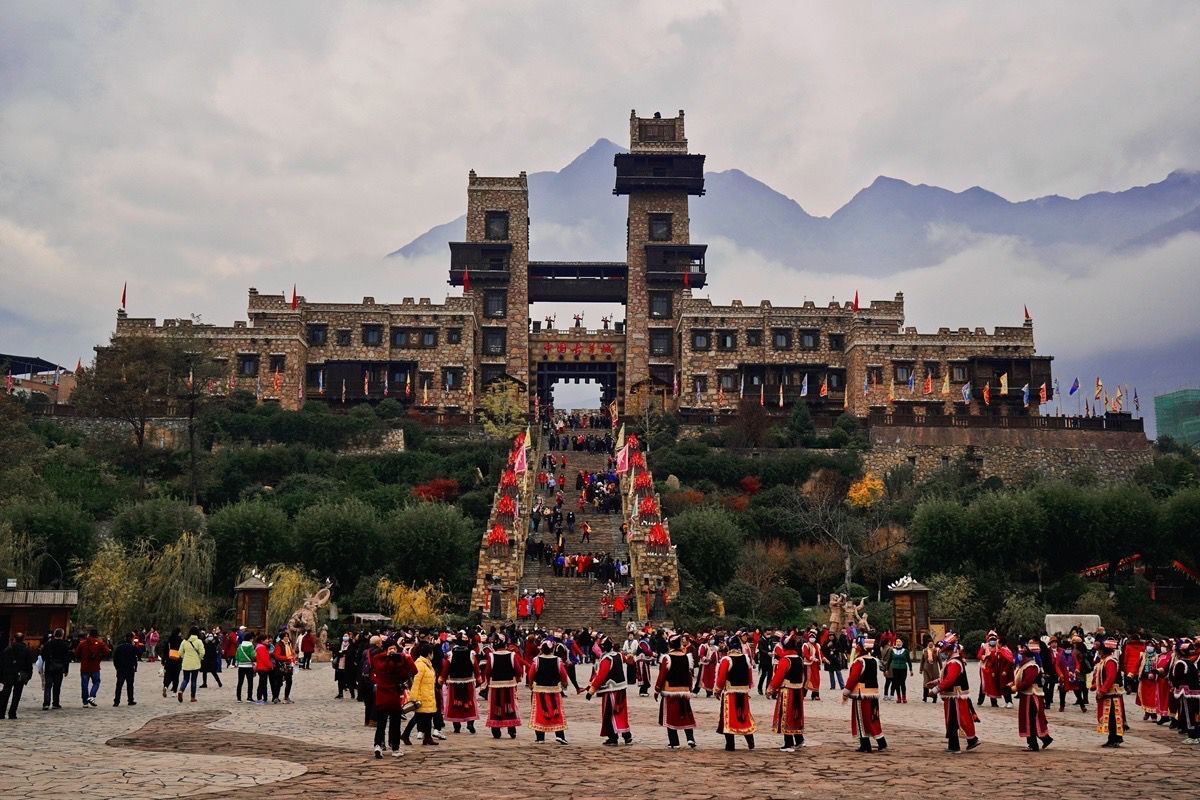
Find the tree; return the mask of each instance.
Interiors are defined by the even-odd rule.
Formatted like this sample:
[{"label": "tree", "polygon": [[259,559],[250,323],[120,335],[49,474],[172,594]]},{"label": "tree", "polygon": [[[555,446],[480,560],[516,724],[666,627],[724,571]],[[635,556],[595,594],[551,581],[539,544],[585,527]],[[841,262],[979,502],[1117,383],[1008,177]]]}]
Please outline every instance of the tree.
[{"label": "tree", "polygon": [[671,530],[681,564],[706,588],[717,589],[723,586],[732,576],[737,566],[736,555],[740,550],[744,536],[733,515],[723,508],[699,507],[685,511],[671,520]]},{"label": "tree", "polygon": [[1013,644],[1026,641],[1031,637],[1040,634],[1045,628],[1046,607],[1033,596],[1027,593],[1014,593],[1006,597],[1001,608],[997,614],[996,622],[1007,635],[1008,641]]},{"label": "tree", "polygon": [[80,607],[77,613],[78,619],[85,619],[106,635],[115,636],[121,632],[135,629],[151,621],[147,614],[148,605],[143,585],[151,555],[148,547],[143,544],[128,548],[114,540],[108,540],[101,544],[93,558],[82,566],[76,573],[80,596]]},{"label": "tree", "polygon": [[751,586],[764,595],[776,590],[783,584],[783,576],[788,572],[791,562],[791,553],[785,545],[776,539],[765,542],[757,541],[749,543],[741,550],[735,574],[736,578]]},{"label": "tree", "polygon": [[517,384],[509,380],[495,380],[487,386],[480,399],[480,403],[484,430],[490,435],[509,440],[526,428],[526,410]]},{"label": "tree", "polygon": [[208,531],[216,546],[214,570],[217,590],[223,594],[231,591],[246,565],[263,565],[280,563],[293,557],[292,527],[286,513],[275,506],[258,500],[247,500],[225,506],[211,516],[208,523]]},{"label": "tree", "polygon": [[917,570],[928,574],[942,571],[957,572],[970,557],[973,546],[966,509],[955,500],[943,499],[927,499],[918,506],[909,527],[913,550],[913,565]]},{"label": "tree", "polygon": [[864,546],[868,531],[873,530],[879,519],[877,509],[870,509],[857,512],[849,510],[843,501],[846,495],[847,488],[843,478],[830,470],[821,469],[806,483],[803,494],[797,496],[798,503],[792,508],[801,529],[812,541],[823,541],[836,548],[842,558],[843,570],[843,589],[847,591],[853,580],[853,576],[864,554]]},{"label": "tree", "polygon": [[886,522],[877,526],[867,536],[863,544],[863,555],[860,563],[863,574],[875,581],[877,590],[877,602],[882,602],[882,585],[886,579],[897,575],[901,569],[908,546],[908,538],[906,529],[898,524]]},{"label": "tree", "polygon": [[796,438],[802,441],[807,437],[812,437],[815,433],[815,428],[807,402],[801,401],[795,403],[792,412],[789,422],[789,428]]},{"label": "tree", "polygon": [[639,395],[641,399],[635,408],[634,429],[641,438],[645,451],[649,452],[667,447],[675,441],[678,435],[679,423],[675,416],[665,412],[657,395],[648,387],[643,387]]},{"label": "tree", "polygon": [[419,586],[394,582],[386,578],[379,580],[377,594],[380,605],[390,613],[393,623],[398,626],[429,627],[437,627],[442,625],[445,619],[444,606],[446,595],[439,587],[427,582]]},{"label": "tree", "polygon": [[816,590],[816,604],[820,605],[823,590],[828,587],[831,581],[842,573],[843,565],[839,552],[826,542],[804,542],[792,549],[792,583],[809,586]]},{"label": "tree", "polygon": [[[266,627],[268,631],[274,631],[287,622],[295,611],[301,608],[304,600],[318,591],[321,585],[311,574],[296,566],[283,564],[273,564],[260,573],[271,587],[270,600]],[[249,578],[253,568],[245,567],[239,576],[239,581]]]},{"label": "tree", "polygon": [[204,530],[204,518],[196,509],[182,502],[168,498],[157,498],[128,505],[117,514],[112,523],[112,536],[124,544],[131,544],[145,539],[152,547],[161,547],[174,541],[185,531],[200,532]]},{"label": "tree", "polygon": [[76,507],[58,500],[12,503],[0,513],[0,519],[10,523],[15,533],[25,535],[32,546],[45,553],[40,572],[38,584],[54,582],[61,586],[64,574],[73,562],[85,562],[91,557],[96,545],[95,525],[90,517]]},{"label": "tree", "polygon": [[772,424],[771,418],[767,414],[765,408],[759,405],[757,401],[743,398],[737,405],[737,413],[728,430],[727,437],[727,443],[733,447],[760,447],[764,445]]},{"label": "tree", "polygon": [[938,573],[929,576],[925,583],[930,589],[929,600],[931,617],[952,620],[959,630],[971,630],[989,623],[973,582],[967,576]]},{"label": "tree", "polygon": [[371,506],[357,499],[348,499],[338,502],[323,502],[305,509],[297,517],[294,525],[297,556],[304,567],[315,572],[320,577],[332,578],[340,589],[350,591],[363,565],[374,565],[381,554],[382,531],[378,515]]},{"label": "tree", "polygon": [[1161,510],[1160,525],[1165,545],[1178,552],[1185,553],[1194,563],[1200,554],[1194,531],[1200,530],[1200,488],[1188,488],[1177,492],[1164,503]]},{"label": "tree", "polygon": [[481,534],[457,507],[440,503],[420,502],[397,510],[388,516],[384,528],[384,553],[393,554],[391,559],[383,564],[386,573],[403,582],[414,584],[419,581],[445,582],[451,589],[466,589],[473,575]]},{"label": "tree", "polygon": [[1119,562],[1122,558],[1137,553],[1142,553],[1153,560],[1161,548],[1157,533],[1157,508],[1149,492],[1134,486],[1125,485],[1111,487],[1101,490],[1098,495],[1098,507],[1100,523],[1092,532],[1093,553],[1108,564],[1107,579],[1109,591],[1114,591]]}]

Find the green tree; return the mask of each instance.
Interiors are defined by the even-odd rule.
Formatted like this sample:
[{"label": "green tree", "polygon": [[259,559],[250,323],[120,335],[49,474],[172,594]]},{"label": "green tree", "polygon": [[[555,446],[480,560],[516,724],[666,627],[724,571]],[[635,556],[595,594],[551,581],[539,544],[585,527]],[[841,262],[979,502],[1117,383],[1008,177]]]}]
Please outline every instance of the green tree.
[{"label": "green tree", "polygon": [[1163,503],[1159,520],[1164,546],[1177,552],[1185,554],[1195,563],[1200,557],[1200,549],[1195,534],[1200,528],[1200,488],[1188,488],[1177,492]]},{"label": "green tree", "polygon": [[797,440],[802,441],[815,434],[815,428],[807,402],[801,401],[795,403],[792,412],[788,426],[795,436]]},{"label": "green tree", "polygon": [[1040,547],[1045,538],[1045,515],[1040,507],[1028,494],[1011,492],[989,492],[976,499],[968,508],[968,523],[977,553],[981,559],[998,567],[1011,570],[1032,569],[1040,577],[1046,564]]},{"label": "green tree", "polygon": [[1120,559],[1139,552],[1152,560],[1161,555],[1162,547],[1157,535],[1157,507],[1148,491],[1134,486],[1124,485],[1110,487],[1100,491],[1098,498],[1099,524],[1092,532],[1091,543],[1097,559],[1108,563],[1108,585],[1110,592],[1115,586],[1118,566]]},{"label": "green tree", "polygon": [[375,564],[381,555],[382,529],[377,513],[370,505],[354,498],[338,502],[323,502],[305,509],[296,518],[294,527],[297,556],[305,568],[314,571],[319,578],[332,578],[340,590],[352,590],[363,565]]},{"label": "green tree", "polygon": [[732,577],[737,565],[737,556],[744,538],[744,534],[733,515],[723,508],[700,507],[686,510],[671,520],[671,534],[677,546],[678,557],[682,565],[706,588],[715,589],[723,586]]},{"label": "green tree", "polygon": [[956,572],[961,570],[964,563],[971,558],[973,546],[970,536],[969,520],[966,509],[956,501],[945,499],[931,499],[923,501],[917,508],[910,525],[910,542],[913,565],[917,571],[929,574],[937,572]]},{"label": "green tree", "polygon": [[286,513],[274,506],[259,500],[247,500],[225,506],[211,516],[208,523],[208,531],[216,546],[214,573],[217,590],[223,594],[231,591],[244,567],[251,565],[266,565],[284,562],[293,557],[291,522]]},{"label": "green tree", "polygon": [[490,435],[510,440],[518,433],[522,432],[526,426],[526,410],[519,387],[512,380],[497,380],[489,384],[479,399],[484,430]]},{"label": "green tree", "polygon": [[183,502],[167,498],[157,498],[128,505],[115,516],[112,523],[112,536],[122,543],[128,545],[144,540],[154,547],[161,547],[174,541],[184,532],[203,532],[205,525],[204,516],[194,508]]},{"label": "green tree", "polygon": [[402,582],[414,584],[426,581],[445,582],[450,589],[464,590],[474,576],[475,563],[482,534],[456,506],[422,501],[394,511],[385,520],[384,551],[390,558],[386,562],[386,573]]},{"label": "green tree", "polygon": [[1026,641],[1031,637],[1037,636],[1044,632],[1047,609],[1036,597],[1028,593],[1014,593],[1006,597],[995,621],[1007,635],[1009,641],[1014,647],[1017,643]]},{"label": "green tree", "polygon": [[87,562],[96,547],[95,523],[88,515],[76,507],[58,500],[12,504],[0,512],[0,518],[10,523],[15,533],[27,536],[31,545],[44,551],[47,557],[42,565],[39,577],[39,584],[55,583],[59,585],[74,562]]}]

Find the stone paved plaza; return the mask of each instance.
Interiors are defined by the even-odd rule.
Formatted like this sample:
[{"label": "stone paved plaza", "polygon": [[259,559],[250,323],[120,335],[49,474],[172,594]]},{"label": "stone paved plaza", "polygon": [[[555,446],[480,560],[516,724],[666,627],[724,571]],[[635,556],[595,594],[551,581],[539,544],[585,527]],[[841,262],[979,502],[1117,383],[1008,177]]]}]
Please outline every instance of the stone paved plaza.
[{"label": "stone paved plaza", "polygon": [[225,688],[200,690],[198,703],[163,699],[155,665],[141,665],[136,707],[112,708],[113,673],[106,663],[97,709],[82,709],[75,674],[64,684],[63,711],[42,712],[39,692],[27,692],[19,718],[0,727],[0,750],[6,767],[0,775],[0,798],[166,798],[204,795],[294,797],[396,796],[593,798],[669,796],[676,800],[738,796],[761,798],[832,797],[858,791],[884,792],[892,799],[991,789],[1009,794],[1035,787],[1062,797],[1195,795],[1197,788],[1190,774],[1198,754],[1173,732],[1144,723],[1131,705],[1132,731],[1121,751],[1100,750],[1092,713],[1049,713],[1054,745],[1045,753],[1025,754],[1016,733],[1015,710],[981,708],[981,749],[956,757],[943,752],[940,708],[920,703],[919,690],[906,706],[885,702],[882,712],[889,748],[885,754],[858,755],[848,731],[848,709],[835,691],[807,706],[807,747],[793,754],[778,753],[780,738],[768,732],[771,703],[755,695],[758,750],[726,753],[716,732],[716,700],[697,697],[698,750],[665,750],[665,732],[656,725],[656,706],[650,698],[632,697],[633,747],[601,748],[597,703],[572,694],[567,704],[569,746],[535,745],[528,727],[520,728],[517,740],[494,740],[480,724],[476,735],[450,733],[440,747],[407,747],[402,758],[373,759],[371,730],[363,727],[360,703],[337,699],[328,664],[297,675],[293,706],[237,703],[226,671]]}]

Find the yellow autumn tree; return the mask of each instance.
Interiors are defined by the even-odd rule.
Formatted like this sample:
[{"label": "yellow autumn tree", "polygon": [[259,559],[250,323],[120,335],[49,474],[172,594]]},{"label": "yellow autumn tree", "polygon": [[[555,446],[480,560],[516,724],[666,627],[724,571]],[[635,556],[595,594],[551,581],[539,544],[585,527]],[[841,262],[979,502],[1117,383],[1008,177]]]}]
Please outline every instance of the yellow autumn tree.
[{"label": "yellow autumn tree", "polygon": [[884,494],[884,485],[881,479],[871,474],[867,474],[852,484],[847,492],[847,501],[853,508],[869,508],[881,500]]},{"label": "yellow autumn tree", "polygon": [[445,618],[444,605],[447,595],[439,587],[427,582],[420,586],[413,586],[383,578],[377,583],[376,592],[382,608],[390,612],[393,623],[399,626],[426,627],[442,626]]}]

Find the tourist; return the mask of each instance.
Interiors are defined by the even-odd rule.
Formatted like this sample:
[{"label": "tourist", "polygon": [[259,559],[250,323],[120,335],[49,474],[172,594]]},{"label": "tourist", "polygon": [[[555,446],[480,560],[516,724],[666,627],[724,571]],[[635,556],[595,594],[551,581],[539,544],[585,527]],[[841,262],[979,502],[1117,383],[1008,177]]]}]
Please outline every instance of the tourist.
[{"label": "tourist", "polygon": [[301,635],[300,646],[301,658],[300,669],[307,670],[311,670],[311,663],[316,646],[316,638],[313,631],[309,630],[304,630]]},{"label": "tourist", "polygon": [[795,752],[796,748],[804,747],[804,698],[808,669],[803,658],[797,651],[796,637],[792,635],[784,642],[782,656],[769,683],[767,696],[776,700],[772,721],[772,731],[783,735],[782,752]]},{"label": "tourist", "polygon": [[152,624],[149,632],[145,638],[145,651],[148,663],[155,663],[158,659],[158,648],[161,637],[156,625]]},{"label": "tourist", "polygon": [[897,637],[892,645],[890,657],[890,665],[892,687],[897,703],[907,703],[907,680],[912,672],[912,658],[901,637]]},{"label": "tourist", "polygon": [[771,632],[759,630],[759,637],[755,646],[756,664],[759,676],[757,688],[758,694],[763,695],[765,689],[770,687],[773,677],[774,663],[773,652],[777,642]]},{"label": "tourist", "polygon": [[587,688],[586,698],[590,700],[595,694],[601,697],[601,736],[605,737],[604,746],[618,746],[618,735],[628,744],[632,744],[633,739],[629,723],[627,697],[620,653],[614,651],[612,642],[607,636],[601,635],[597,645],[603,654],[598,662],[595,673]]},{"label": "tourist", "polygon": [[407,725],[401,738],[406,745],[411,745],[410,733],[415,726],[422,735],[422,745],[435,746],[439,743],[434,740],[432,726],[437,709],[436,690],[437,674],[430,658],[434,649],[429,642],[422,641],[415,644],[412,651],[415,671],[410,696],[417,705],[414,715]]},{"label": "tourist", "polygon": [[855,644],[849,670],[842,695],[851,701],[851,733],[859,739],[860,745],[857,752],[871,753],[871,738],[875,739],[876,746],[881,751],[888,747],[883,733],[880,713],[879,690],[879,663],[873,654],[875,642],[871,639],[866,639]]},{"label": "tourist", "polygon": [[495,646],[485,657],[484,691],[488,701],[488,712],[486,724],[495,739],[501,738],[501,729],[506,728],[510,738],[514,738],[521,723],[518,706],[517,687],[521,678],[523,663],[515,649],[515,644],[503,634],[497,634]]},{"label": "tourist", "polygon": [[177,700],[182,704],[184,695],[188,690],[190,684],[190,694],[191,702],[196,702],[196,693],[205,652],[204,644],[199,635],[199,628],[194,626],[190,630],[187,638],[182,641],[180,649],[181,657],[181,667],[183,679],[177,691]]},{"label": "tourist", "polygon": [[621,622],[625,611],[626,601],[625,595],[622,593],[617,593],[612,600],[612,607],[613,617],[616,622]]},{"label": "tourist", "polygon": [[[372,692],[375,721],[374,752],[376,760],[382,758],[385,734],[393,756],[398,758],[402,753],[400,746],[403,735],[401,728],[405,706],[408,696],[405,688],[408,681],[417,675],[417,668],[412,658],[402,650],[395,638],[389,638],[384,646],[370,649],[370,672],[373,685]],[[371,640],[378,646],[377,636]]]},{"label": "tourist", "polygon": [[1052,635],[1047,640],[1046,645],[1038,656],[1039,663],[1042,668],[1042,686],[1044,694],[1044,702],[1047,707],[1053,707],[1055,692],[1058,682],[1057,662],[1058,652],[1058,638]]},{"label": "tourist", "polygon": [[0,719],[7,713],[7,719],[16,720],[19,705],[24,686],[31,680],[33,672],[34,656],[24,641],[24,632],[16,632],[10,645],[0,652],[0,682],[3,686],[0,690]]},{"label": "tourist", "polygon": [[290,693],[292,688],[295,659],[295,653],[292,646],[290,633],[284,628],[276,638],[271,653],[272,662],[271,683],[272,703],[277,704],[281,703],[280,693],[282,687],[282,704],[292,704]]},{"label": "tourist", "polygon": [[208,678],[210,674],[216,682],[218,687],[223,687],[220,676],[223,659],[223,653],[221,647],[221,641],[219,629],[204,637],[204,655],[202,669],[203,682],[200,688],[208,688]]},{"label": "tourist", "polygon": [[[590,544],[590,539],[592,530],[592,526],[586,520],[581,523],[580,529],[581,533],[581,538],[580,543],[583,544],[585,543]],[[569,524],[573,524],[573,519],[569,520]]]},{"label": "tourist", "polygon": [[256,651],[255,638],[242,629],[243,638],[236,647],[234,661],[238,675],[236,698],[239,703],[242,699],[243,683],[246,688],[246,701],[254,701],[254,689],[256,658]]},{"label": "tourist", "polygon": [[226,668],[232,668],[235,662],[237,648],[241,640],[240,634],[244,633],[246,628],[242,627],[237,630],[231,630],[223,635],[220,639],[221,653]]},{"label": "tourist", "polygon": [[[536,592],[532,604],[533,615],[536,622],[539,624],[545,610],[545,598],[544,591],[539,588]],[[561,574],[561,568],[558,573]],[[561,553],[559,558],[562,558]]]},{"label": "tourist", "polygon": [[123,686],[126,690],[128,707],[136,705],[134,697],[134,686],[136,673],[138,665],[138,655],[136,646],[134,642],[135,634],[131,632],[126,634],[124,640],[114,648],[112,659],[116,675],[116,687],[113,706],[119,708]]},{"label": "tourist", "polygon": [[97,707],[96,698],[100,684],[100,678],[101,660],[109,655],[110,651],[106,644],[99,637],[96,628],[91,628],[87,637],[80,642],[75,651],[76,658],[80,665],[80,673],[82,706],[87,707]]},{"label": "tourist", "polygon": [[842,671],[845,667],[848,651],[849,641],[841,631],[832,631],[822,645],[822,655],[825,661],[825,668],[829,675],[829,690],[844,688]]},{"label": "tourist", "polygon": [[271,648],[269,644],[269,639],[264,633],[255,637],[254,650],[255,654],[254,669],[257,680],[255,699],[256,705],[266,705],[268,698],[268,686],[273,666],[271,658]]},{"label": "tourist", "polygon": [[353,643],[350,633],[345,633],[340,640],[332,657],[332,663],[334,671],[334,675],[338,688],[336,699],[343,699],[345,693],[349,692],[351,699],[355,698],[356,684],[354,672]]},{"label": "tourist", "polygon": [[979,720],[970,701],[970,692],[965,661],[956,633],[948,632],[938,646],[943,660],[938,680],[932,687],[943,702],[945,737],[948,742],[948,752],[960,753],[960,735],[966,737],[967,751],[975,749],[980,743],[976,735],[975,723]]},{"label": "tourist", "polygon": [[1050,746],[1053,740],[1049,733],[1044,704],[1044,693],[1040,680],[1043,670],[1037,659],[1041,651],[1040,641],[1031,638],[1025,646],[1022,660],[1015,668],[1013,685],[1018,697],[1018,734],[1027,742],[1026,751],[1037,752]]},{"label": "tourist", "polygon": [[66,641],[63,628],[56,628],[50,638],[43,643],[40,656],[42,663],[44,687],[43,692],[43,711],[61,709],[60,699],[62,682],[69,671],[71,653]]},{"label": "tourist", "polygon": [[735,737],[739,735],[744,737],[748,749],[753,750],[755,746],[754,735],[756,728],[750,705],[750,693],[753,687],[753,677],[748,658],[742,650],[742,643],[737,636],[731,636],[727,641],[728,653],[721,660],[717,668],[714,689],[719,699],[720,709],[717,732],[725,736],[725,750],[730,751],[735,750]]},{"label": "tourist", "polygon": [[922,678],[922,703],[932,700],[936,703],[936,693],[932,690],[938,679],[940,671],[939,654],[936,642],[926,634],[927,640],[920,659],[920,670]]},{"label": "tourist", "polygon": [[1106,638],[1099,643],[1101,658],[1097,663],[1093,675],[1093,687],[1095,691],[1097,707],[1097,732],[1107,735],[1106,742],[1101,746],[1115,748],[1121,746],[1127,727],[1117,651],[1119,642],[1112,638]]},{"label": "tourist", "polygon": [[182,663],[180,647],[183,641],[180,627],[175,627],[169,637],[160,641],[160,648],[163,665],[163,687],[162,696],[167,698],[168,688],[173,695],[178,691]]},{"label": "tourist", "polygon": [[554,732],[556,743],[566,745],[566,720],[564,715],[562,698],[569,683],[569,679],[565,665],[553,651],[555,646],[553,640],[547,639],[540,644],[539,651],[527,673],[527,682],[531,690],[531,720],[530,727],[534,730],[536,743],[544,743],[546,732]]},{"label": "tourist", "polygon": [[451,723],[455,733],[460,733],[463,722],[471,735],[476,733],[474,723],[479,717],[475,693],[480,681],[480,675],[477,658],[465,631],[460,630],[451,646],[449,657],[442,660],[437,684],[443,688],[443,715],[445,720]]}]

